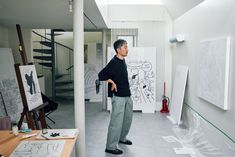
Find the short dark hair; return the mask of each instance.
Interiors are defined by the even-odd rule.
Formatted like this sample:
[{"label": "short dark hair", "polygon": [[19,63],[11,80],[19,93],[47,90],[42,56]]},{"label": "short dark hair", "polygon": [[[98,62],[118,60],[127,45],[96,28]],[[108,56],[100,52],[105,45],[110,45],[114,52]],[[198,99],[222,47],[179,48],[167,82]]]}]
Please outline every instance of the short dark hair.
[{"label": "short dark hair", "polygon": [[120,48],[125,44],[127,44],[127,41],[122,39],[118,39],[118,40],[114,42],[113,46],[117,54],[117,49]]}]

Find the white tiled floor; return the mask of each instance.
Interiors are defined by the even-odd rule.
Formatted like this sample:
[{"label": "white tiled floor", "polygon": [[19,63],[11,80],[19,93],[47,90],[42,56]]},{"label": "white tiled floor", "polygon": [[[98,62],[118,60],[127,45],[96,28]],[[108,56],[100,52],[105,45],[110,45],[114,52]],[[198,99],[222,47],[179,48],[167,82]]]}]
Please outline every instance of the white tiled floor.
[{"label": "white tiled floor", "polygon": [[[133,145],[129,146],[119,144],[119,148],[123,150],[124,154],[118,156],[123,157],[190,157],[190,155],[176,155],[173,149],[175,147],[181,147],[180,143],[176,142],[172,143],[169,143],[163,140],[162,136],[167,136],[174,135],[171,122],[167,119],[165,115],[158,112],[154,114],[144,114],[140,112],[135,112],[134,114],[133,121],[130,132],[128,137],[133,143]],[[86,103],[86,157],[112,157],[117,155],[108,154],[104,152],[105,148],[106,141],[107,131],[109,120],[109,112],[102,110],[102,103]],[[69,128],[74,127],[74,116],[73,103],[62,102],[57,111],[51,114],[50,118],[51,117],[56,120],[56,124],[49,124],[55,128]]]}]

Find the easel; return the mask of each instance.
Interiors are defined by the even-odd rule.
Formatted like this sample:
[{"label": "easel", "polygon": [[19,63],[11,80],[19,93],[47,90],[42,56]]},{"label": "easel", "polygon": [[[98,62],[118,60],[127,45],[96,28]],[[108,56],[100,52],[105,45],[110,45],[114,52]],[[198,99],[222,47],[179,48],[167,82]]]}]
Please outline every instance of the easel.
[{"label": "easel", "polygon": [[[29,111],[26,96],[26,94],[25,94],[22,80],[19,67],[21,65],[19,64],[15,64],[15,69],[19,87],[21,95],[23,106],[23,112],[21,113],[21,117],[18,124],[18,128],[20,129],[25,116],[26,116],[26,118],[28,125],[29,128],[34,130],[36,129],[40,129],[40,127],[38,123],[38,119],[39,119],[41,124],[41,128],[47,128],[47,126],[45,118],[44,107],[49,104],[47,102]],[[19,40],[20,44],[19,47],[20,55],[24,66],[25,65],[31,65],[29,64],[28,64],[23,41],[23,38],[20,26],[19,24],[16,25]],[[38,111],[39,113],[39,118],[36,116]]]}]

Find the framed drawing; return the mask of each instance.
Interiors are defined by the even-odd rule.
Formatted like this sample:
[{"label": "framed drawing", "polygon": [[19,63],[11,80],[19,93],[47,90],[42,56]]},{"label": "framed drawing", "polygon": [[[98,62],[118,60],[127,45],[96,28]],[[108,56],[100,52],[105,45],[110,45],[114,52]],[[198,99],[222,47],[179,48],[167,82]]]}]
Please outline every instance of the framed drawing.
[{"label": "framed drawing", "polygon": [[30,111],[43,104],[41,93],[37,76],[36,70],[34,65],[26,65],[22,66],[19,66],[19,69],[22,82],[25,95],[27,104],[28,106],[28,110]]}]

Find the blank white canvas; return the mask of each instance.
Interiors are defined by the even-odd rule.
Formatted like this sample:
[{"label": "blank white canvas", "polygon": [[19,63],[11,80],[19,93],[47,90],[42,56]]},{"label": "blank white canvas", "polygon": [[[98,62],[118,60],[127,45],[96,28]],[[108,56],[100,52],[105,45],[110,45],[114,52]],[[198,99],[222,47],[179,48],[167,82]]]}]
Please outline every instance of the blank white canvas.
[{"label": "blank white canvas", "polygon": [[188,67],[184,66],[177,66],[176,69],[174,81],[172,95],[170,106],[170,119],[171,119],[173,123],[178,124],[180,123],[180,121],[182,110],[183,103],[185,90],[187,79],[188,71]]},{"label": "blank white canvas", "polygon": [[200,48],[198,60],[198,71],[197,94],[198,96],[222,109],[227,110],[228,108],[228,95],[229,67],[229,59],[231,43],[231,38],[229,37],[225,37],[227,38],[222,38],[218,39],[203,41],[200,42]]}]

